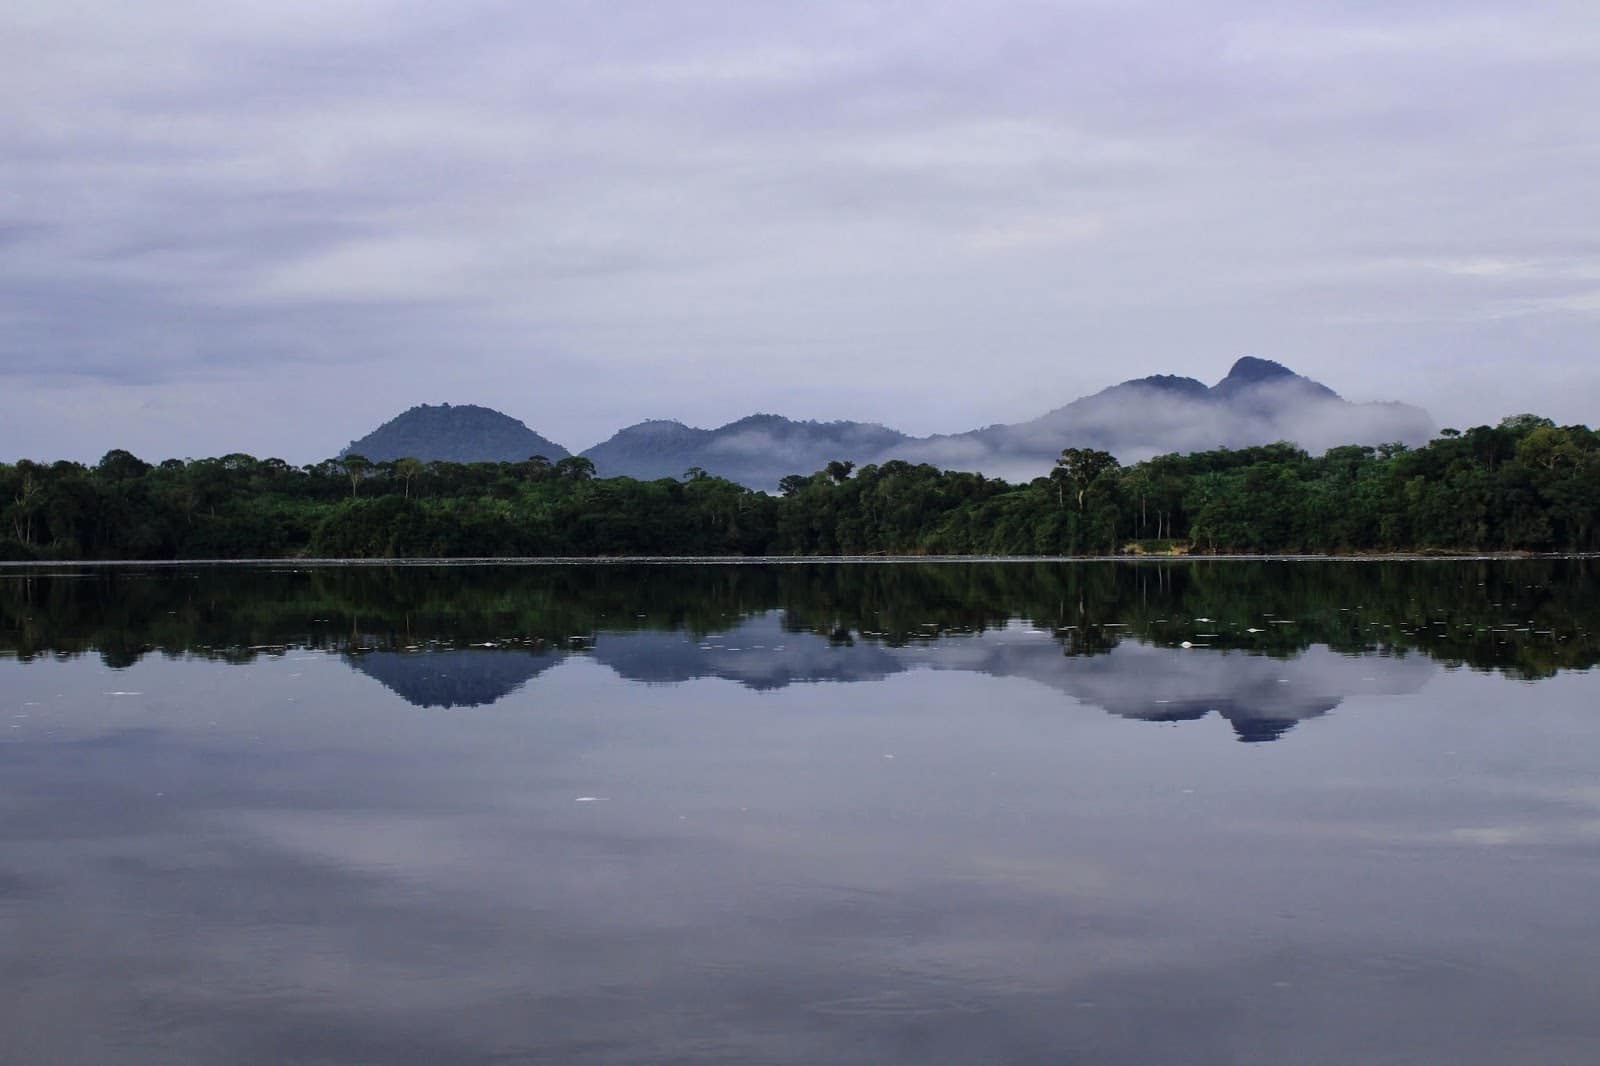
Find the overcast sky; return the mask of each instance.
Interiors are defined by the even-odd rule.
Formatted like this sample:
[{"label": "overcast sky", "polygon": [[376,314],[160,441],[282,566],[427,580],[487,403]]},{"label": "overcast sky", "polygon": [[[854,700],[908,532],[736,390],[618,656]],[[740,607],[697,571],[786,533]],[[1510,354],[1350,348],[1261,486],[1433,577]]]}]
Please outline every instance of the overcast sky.
[{"label": "overcast sky", "polygon": [[1528,409],[1568,422],[1600,423],[1600,15],[1594,2],[1032,2],[648,0],[385,3],[378,0],[0,1],[0,458],[95,458],[115,446],[155,459],[243,451],[313,462],[416,402],[486,403],[577,451],[645,417],[714,426],[752,412],[878,421],[918,434],[1024,419],[1127,377],[1170,371],[1213,381],[1241,354],[1275,358],[1355,399],[1400,399],[1427,406],[1440,424],[1470,425]]}]

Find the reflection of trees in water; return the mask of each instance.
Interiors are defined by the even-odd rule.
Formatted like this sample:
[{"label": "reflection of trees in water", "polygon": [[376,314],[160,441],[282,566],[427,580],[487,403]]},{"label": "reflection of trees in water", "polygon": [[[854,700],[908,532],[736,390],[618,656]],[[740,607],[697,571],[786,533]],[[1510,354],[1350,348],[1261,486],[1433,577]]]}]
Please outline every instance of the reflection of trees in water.
[{"label": "reflection of trees in water", "polygon": [[1183,643],[1287,658],[1317,644],[1351,654],[1423,653],[1439,661],[1535,678],[1600,662],[1600,608],[1593,560],[1464,561],[1410,562],[1275,562],[815,564],[288,568],[217,567],[10,573],[0,578],[0,648],[23,658],[98,652],[110,666],[126,666],[153,652],[244,661],[288,647],[401,649],[426,645],[461,647],[488,642],[532,649],[570,647],[600,633],[652,630],[714,633],[766,611],[780,610],[787,631],[899,648],[994,629],[1018,618],[1056,634],[1062,651],[1073,656],[1102,656],[1128,637],[1166,647]]}]

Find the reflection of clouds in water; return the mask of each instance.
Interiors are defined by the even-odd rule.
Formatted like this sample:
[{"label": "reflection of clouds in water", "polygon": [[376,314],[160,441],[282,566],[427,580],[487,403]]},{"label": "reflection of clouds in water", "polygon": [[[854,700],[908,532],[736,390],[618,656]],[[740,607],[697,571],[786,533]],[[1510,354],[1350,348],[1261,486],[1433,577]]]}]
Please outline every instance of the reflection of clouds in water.
[{"label": "reflection of clouds in water", "polygon": [[[1582,773],[1582,755],[1551,768],[1555,733],[1504,727],[1505,680],[1460,672],[1439,679],[1483,695],[1486,726],[1457,722],[1446,745],[1419,699],[1412,715],[1354,715],[1321,735],[1331,746],[1283,745],[1265,758],[1191,731],[1159,734],[1099,715],[1052,714],[1064,694],[1134,717],[1186,693],[1260,712],[1315,714],[1315,700],[1354,692],[1406,692],[1437,669],[1427,660],[1350,659],[1318,649],[1289,661],[1125,642],[1107,656],[1067,658],[1050,635],[1017,627],[898,648],[783,632],[775,616],[699,641],[676,633],[602,634],[596,650],[546,672],[528,694],[469,716],[410,711],[335,657],[316,664],[147,661],[116,683],[92,663],[48,664],[25,675],[42,693],[79,690],[80,718],[105,729],[108,714],[188,697],[195,709],[156,728],[0,747],[8,818],[0,819],[0,968],[21,976],[0,1015],[18,1061],[204,1062],[381,1061],[1055,1062],[1064,1047],[1087,1061],[1304,1062],[1305,1034],[1316,1034],[1318,1062],[1369,1058],[1375,1040],[1409,1062],[1584,1061],[1592,1048],[1592,855],[1550,821],[1542,838],[1511,839],[1551,817],[1595,819],[1600,796]],[[514,650],[421,653],[402,662],[429,671],[428,654],[448,654],[454,672],[471,662],[564,663]],[[290,714],[300,669],[325,686],[323,704]],[[1570,693],[1574,722],[1588,721],[1582,677],[1539,692]],[[869,696],[804,681],[886,678]],[[713,677],[739,683],[647,689],[634,681]],[[1488,773],[1465,775],[1440,750],[1454,746]],[[237,705],[231,730],[213,730],[214,704]],[[1546,845],[1535,867],[1513,844]],[[143,690],[139,699],[104,697],[108,689]],[[610,804],[574,803],[592,788]]]},{"label": "reflection of clouds in water", "polygon": [[1271,740],[1297,722],[1327,713],[1348,697],[1360,695],[1399,695],[1417,692],[1438,668],[1422,655],[1403,658],[1341,655],[1317,645],[1291,659],[1276,659],[1237,651],[1173,650],[1125,641],[1106,656],[1066,658],[1050,677],[1027,674],[1120,716],[1152,721],[1178,721],[1203,717],[1212,710],[1230,721],[1242,740]]},{"label": "reflection of clouds in water", "polygon": [[1000,676],[1028,678],[1122,717],[1161,722],[1195,720],[1214,712],[1230,721],[1242,741],[1273,740],[1297,722],[1324,714],[1349,696],[1403,694],[1417,691],[1438,667],[1424,657],[1396,658],[1345,656],[1316,645],[1291,659],[1277,659],[1236,651],[1180,650],[1124,641],[1105,655],[1065,656],[1056,641],[1042,634],[1016,635],[1005,632],[952,643],[965,646],[946,657],[943,645],[915,650],[927,654],[925,665],[938,669],[964,669]]},{"label": "reflection of clouds in water", "polygon": [[1457,801],[1449,807],[1449,818],[1439,823],[1398,823],[1377,818],[1344,824],[1333,831],[1352,838],[1409,848],[1466,846],[1477,849],[1528,847],[1574,849],[1580,855],[1600,844],[1600,789],[1593,786],[1537,786],[1524,783],[1509,785],[1503,781],[1481,781],[1476,786],[1479,794],[1470,802]]},{"label": "reflection of clouds in water", "polygon": [[[761,691],[802,683],[875,681],[915,668],[1029,679],[1125,718],[1162,722],[1196,720],[1214,712],[1231,722],[1241,741],[1271,741],[1298,722],[1327,713],[1349,696],[1406,694],[1417,691],[1438,667],[1425,657],[1348,656],[1317,645],[1288,660],[1240,652],[1163,648],[1125,640],[1105,655],[1065,656],[1058,640],[1041,631],[1018,627],[893,647],[868,641],[836,645],[814,634],[787,632],[775,611],[699,641],[681,633],[635,632],[602,634],[590,654],[625,679],[646,683],[674,683],[718,677]],[[469,650],[440,653],[368,655],[355,664],[416,705],[490,704],[560,660],[514,652]],[[455,703],[442,703],[441,691],[454,695]]]},{"label": "reflection of clouds in water", "polygon": [[773,612],[753,618],[725,632],[708,636],[698,641],[676,633],[604,633],[597,641],[592,655],[626,679],[651,683],[678,682],[712,677],[731,680],[757,690],[778,689],[794,683],[877,681],[907,668],[890,648],[867,642],[835,646],[816,634],[784,631],[780,614]]},{"label": "reflection of clouds in water", "polygon": [[[312,803],[284,786],[280,759],[217,759],[205,741],[145,733],[93,746],[66,802],[57,786],[63,762],[82,763],[84,747],[44,747],[11,785],[54,825],[67,802],[81,817],[73,832],[32,838],[15,826],[0,834],[18,885],[39,885],[28,925],[0,947],[0,961],[50,960],[0,1012],[22,1061],[202,1062],[365,1061],[409,1063],[502,1061],[702,1061],[710,1045],[696,1019],[714,1018],[725,1058],[772,1062],[892,1060],[898,1024],[887,989],[953,1040],[1003,1047],[1020,1039],[1044,1041],[1051,1014],[1016,987],[1034,929],[1102,887],[1102,877],[1050,897],[998,895],[1004,876],[944,883],[951,848],[896,832],[880,818],[819,819],[805,793],[779,796],[777,810],[807,812],[806,818],[761,832],[730,812],[679,828],[650,805],[574,810],[568,790],[496,775],[479,754],[462,763],[446,751],[415,765],[408,753],[323,770],[341,789]],[[649,752],[657,801],[693,797],[695,770],[739,770],[689,737],[684,748]],[[182,803],[131,802],[157,778],[184,782]],[[1051,953],[1037,964],[1077,974],[1075,953]],[[1136,937],[1143,927],[1132,921],[1096,937],[1113,944]],[[398,794],[383,783],[399,774],[411,784]],[[842,1029],[851,1033],[846,1055],[833,1045]],[[759,786],[769,807],[775,782]],[[922,1061],[965,1061],[955,1053]]]}]

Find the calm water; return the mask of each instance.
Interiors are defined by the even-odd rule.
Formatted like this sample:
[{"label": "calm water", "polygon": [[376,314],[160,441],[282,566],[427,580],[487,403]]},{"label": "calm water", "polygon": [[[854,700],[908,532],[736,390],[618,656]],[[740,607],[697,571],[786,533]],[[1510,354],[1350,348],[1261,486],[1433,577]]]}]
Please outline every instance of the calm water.
[{"label": "calm water", "polygon": [[1583,562],[1012,565],[79,570],[0,570],[0,1061],[50,1063],[1593,1063],[1600,1052],[1600,569]]}]

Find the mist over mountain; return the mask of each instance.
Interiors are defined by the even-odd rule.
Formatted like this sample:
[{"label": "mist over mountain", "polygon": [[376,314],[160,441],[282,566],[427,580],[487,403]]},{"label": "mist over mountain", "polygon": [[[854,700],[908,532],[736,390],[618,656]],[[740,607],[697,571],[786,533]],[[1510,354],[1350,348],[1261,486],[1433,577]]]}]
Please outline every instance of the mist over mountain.
[{"label": "mist over mountain", "polygon": [[410,458],[459,462],[487,461],[519,462],[540,454],[553,461],[566,457],[571,453],[510,416],[482,406],[441,404],[414,406],[360,439],[352,441],[340,454],[357,454],[376,461]]},{"label": "mist over mountain", "polygon": [[756,414],[712,430],[690,427],[675,421],[648,421],[626,428],[581,454],[595,463],[599,476],[625,475],[643,479],[680,476],[690,467],[699,466],[713,474],[757,488],[772,489],[785,474],[814,472],[836,458],[867,462],[912,440],[905,434],[874,423],[798,421],[772,414]]},{"label": "mist over mountain", "polygon": [[1048,472],[1063,447],[1091,447],[1109,451],[1128,464],[1162,453],[1245,447],[1289,439],[1315,454],[1340,444],[1423,443],[1435,432],[1431,417],[1419,407],[1396,403],[1349,403],[1328,387],[1272,361],[1245,357],[1214,387],[1189,377],[1160,375],[1123,382],[1022,423],[995,425],[963,433],[916,438],[874,423],[796,421],[773,415],[756,415],[709,431],[674,422],[647,422],[625,429],[585,453],[602,476],[626,475],[643,478],[680,475],[691,465],[763,490],[772,489],[785,474],[808,474],[839,458],[862,465],[898,459],[1024,481]]},{"label": "mist over mountain", "polygon": [[[714,429],[695,428],[673,420],[652,420],[630,426],[582,453],[603,477],[676,478],[693,466],[758,489],[772,490],[786,474],[811,474],[837,459],[862,465],[898,459],[1025,482],[1048,471],[1065,446],[1105,449],[1127,464],[1164,453],[1248,447],[1287,439],[1316,454],[1339,444],[1425,443],[1436,428],[1425,410],[1401,403],[1350,403],[1326,386],[1270,360],[1248,357],[1238,360],[1223,379],[1212,386],[1185,376],[1159,375],[1122,382],[1021,423],[995,425],[961,433],[916,438],[877,423],[800,421],[772,414],[754,414]],[[415,407],[346,449],[376,460],[411,456],[427,459],[519,461],[537,453],[556,460],[570,453],[513,419],[479,406]]]},{"label": "mist over mountain", "polygon": [[1421,408],[1399,403],[1350,403],[1326,386],[1270,360],[1247,357],[1238,360],[1223,379],[1210,388],[1194,378],[1160,375],[1127,381],[1074,401],[1030,421],[909,441],[882,458],[900,458],[952,469],[971,469],[1013,480],[1027,480],[1046,472],[1063,447],[1095,447],[1112,453],[1127,464],[1159,454],[1245,447],[1289,440],[1315,455],[1340,444],[1379,444],[1397,440],[1413,446],[1427,442],[1436,429],[1430,416]]}]

